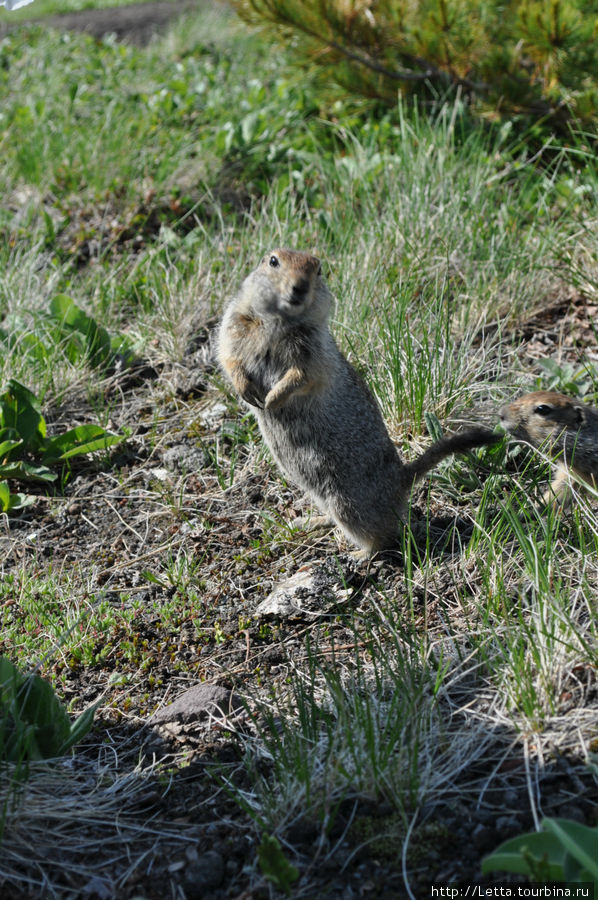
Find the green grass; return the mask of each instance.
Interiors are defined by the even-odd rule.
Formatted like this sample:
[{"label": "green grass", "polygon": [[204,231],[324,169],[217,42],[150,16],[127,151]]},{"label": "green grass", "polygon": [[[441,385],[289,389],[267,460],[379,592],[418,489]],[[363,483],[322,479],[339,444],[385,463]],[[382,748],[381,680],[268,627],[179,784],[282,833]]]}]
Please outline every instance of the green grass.
[{"label": "green grass", "polygon": [[[426,412],[450,429],[485,418],[496,422],[496,408],[525,388],[577,385],[588,400],[597,400],[596,372],[587,346],[565,363],[557,346],[547,344],[560,369],[541,367],[520,354],[515,326],[574,287],[594,302],[598,280],[598,176],[581,143],[571,148],[549,146],[532,158],[520,133],[473,123],[461,103],[428,114],[400,104],[390,113],[323,93],[310,71],[292,71],[279,48],[273,53],[223,12],[190,18],[144,50],[36,29],[12,33],[0,47],[0,188],[6,200],[0,215],[0,326],[12,336],[0,352],[0,382],[13,376],[35,390],[50,408],[77,388],[96,404],[97,419],[108,421],[113,409],[98,388],[99,376],[84,354],[74,355],[47,315],[52,298],[62,293],[153,362],[176,366],[184,356],[190,325],[216,317],[238,282],[270,245],[288,245],[319,252],[337,302],[332,326],[341,346],[371,383],[396,442],[410,457],[426,444]],[[581,675],[595,668],[598,528],[594,502],[578,498],[571,513],[541,516],[531,504],[541,493],[542,462],[510,445],[444,464],[415,498],[419,507],[466,520],[472,533],[468,545],[442,557],[433,543],[406,539],[400,580],[368,582],[367,595],[300,636],[271,692],[261,671],[250,700],[255,732],[240,736],[250,788],[232,791],[254,818],[256,833],[284,838],[291,825],[305,818],[317,822],[321,854],[335,852],[327,837],[346,798],[388,801],[405,855],[417,811],[484,788],[482,780],[466,786],[468,765],[499,764],[509,744],[573,750],[582,758],[593,733]],[[115,653],[127,684],[143,684],[145,711],[151,709],[153,642],[177,652],[177,630],[190,622],[196,643],[223,646],[235,635],[218,617],[204,624],[205,559],[172,548],[144,565],[146,581],[171,594],[152,602],[153,632],[137,635],[143,604],[119,586],[117,603],[88,586],[104,563],[90,559],[88,571],[14,570],[0,582],[0,609],[5,652],[22,667],[41,659],[60,684],[70,672],[91,672]],[[228,405],[227,422],[213,430],[194,418],[193,403],[180,416],[206,460],[194,495],[155,476],[137,494],[168,537],[184,524],[199,530],[211,553],[226,527],[210,521],[211,508],[244,524],[251,511],[233,498],[256,470],[279,491],[280,476],[268,468],[257,429],[214,372],[206,389]],[[244,533],[236,557],[240,635],[271,564],[291,572],[320,552],[281,524],[287,508],[270,493],[260,508],[265,527]],[[174,389],[164,389],[157,406],[140,414],[152,454],[164,436],[163,423],[172,412]],[[195,677],[200,663],[181,658],[178,672]],[[259,636],[266,642],[277,630],[264,624]],[[132,497],[123,474],[122,502]]]}]

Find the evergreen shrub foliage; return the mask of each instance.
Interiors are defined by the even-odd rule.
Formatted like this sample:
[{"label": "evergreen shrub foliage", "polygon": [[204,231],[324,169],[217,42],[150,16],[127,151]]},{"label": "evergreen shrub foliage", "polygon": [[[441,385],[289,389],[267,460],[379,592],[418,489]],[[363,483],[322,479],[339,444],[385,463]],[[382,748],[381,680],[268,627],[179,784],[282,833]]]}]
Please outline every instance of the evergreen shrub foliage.
[{"label": "evergreen shrub foliage", "polygon": [[327,74],[352,92],[394,103],[398,93],[415,93],[438,97],[457,87],[475,99],[486,112],[512,115],[520,113],[547,120],[559,128],[574,120],[585,127],[595,122],[598,105],[598,3],[579,0],[512,0],[508,2],[468,0],[302,0],[233,0],[233,5],[246,20],[278,26],[282,37],[292,36],[298,50],[329,70]]}]

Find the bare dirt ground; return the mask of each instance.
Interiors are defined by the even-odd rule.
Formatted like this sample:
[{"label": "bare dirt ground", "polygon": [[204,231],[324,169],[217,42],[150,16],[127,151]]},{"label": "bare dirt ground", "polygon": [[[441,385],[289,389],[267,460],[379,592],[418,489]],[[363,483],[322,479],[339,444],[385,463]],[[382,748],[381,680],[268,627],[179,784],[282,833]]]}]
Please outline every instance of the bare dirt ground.
[{"label": "bare dirt ground", "polygon": [[[0,534],[0,553],[6,577],[39,576],[70,584],[83,611],[90,595],[134,617],[134,633],[115,624],[95,636],[89,662],[58,651],[49,666],[66,701],[75,700],[77,711],[99,700],[95,726],[68,771],[74,788],[62,811],[40,805],[6,835],[4,869],[14,873],[0,883],[2,898],[59,898],[179,900],[282,896],[261,878],[255,861],[260,831],[223,788],[222,775],[249,792],[241,742],[230,735],[229,720],[201,700],[186,713],[163,714],[161,723],[151,717],[198,684],[219,688],[221,705],[236,694],[259,696],[288,676],[290,660],[302,657],[306,632],[319,633],[319,651],[352,650],[355,637],[339,613],[364,609],[381,586],[407,608],[404,571],[399,554],[386,554],[368,567],[340,552],[331,534],[287,540],[279,522],[280,542],[262,542],[267,510],[275,510],[281,521],[303,511],[303,500],[279,481],[265,457],[251,453],[240,459],[230,483],[223,484],[215,447],[224,447],[240,416],[226,408],[214,377],[209,332],[214,323],[205,322],[190,335],[187,352],[180,364],[143,364],[110,377],[96,388],[112,406],[111,427],[131,429],[131,438],[105,462],[75,464],[62,494],[40,496],[34,507],[11,519]],[[485,767],[462,775],[469,788],[458,801],[452,797],[416,830],[406,862],[415,897],[430,897],[430,885],[489,883],[480,877],[480,859],[504,839],[532,827],[521,746],[509,746],[513,736],[497,734]],[[399,845],[372,839],[385,832],[394,812],[383,805],[348,801],[339,811],[322,854],[317,823],[299,819],[288,836],[304,877],[293,896],[337,898],[405,898]],[[54,17],[49,24],[142,43],[189,6],[188,2],[147,4]],[[592,821],[594,785],[581,762],[558,750],[540,775],[544,814]],[[592,341],[591,312],[578,296],[553,303],[521,328],[522,350],[532,364],[551,344],[563,342],[562,321],[568,321],[570,358],[576,360],[581,344]],[[308,563],[334,588],[337,557],[348,594],[331,593],[323,607],[276,616],[256,614],[277,581]],[[431,507],[431,528],[438,555],[450,562],[471,533],[467,509]],[[52,432],[95,419],[93,390],[75,392],[64,407],[45,411]],[[106,770],[106,808],[86,815],[84,787],[99,769]],[[434,604],[419,607],[420,627],[434,625]],[[252,730],[245,712],[229,711],[236,728]],[[486,782],[493,766],[492,787],[478,804],[476,789]],[[143,779],[146,789],[126,792],[135,779]],[[0,651],[12,656],[15,648],[3,638]],[[169,618],[158,613],[169,602]]]},{"label": "bare dirt ground", "polygon": [[[32,19],[34,25],[37,20],[40,24],[65,31],[81,31],[100,39],[108,34],[114,34],[118,40],[140,45],[146,45],[155,34],[171,25],[174,19],[188,10],[198,6],[192,0],[168,0],[164,2],[142,3],[119,7],[115,9],[89,9],[76,12],[55,15],[38,20]],[[7,21],[0,23],[0,37],[7,33],[13,25]]]},{"label": "bare dirt ground", "polygon": [[[328,534],[288,540],[278,522],[279,543],[264,542],[264,510],[275,510],[281,521],[303,512],[304,500],[278,480],[266,458],[253,451],[239,460],[231,484],[223,484],[213,453],[218,441],[223,449],[240,416],[226,407],[213,372],[209,322],[190,335],[186,354],[178,365],[140,365],[109,378],[97,388],[113,405],[111,427],[132,430],[125,447],[115,449],[109,464],[83,463],[74,468],[61,496],[41,496],[35,506],[12,520],[0,537],[4,574],[18,582],[26,575],[65,582],[83,609],[89,595],[133,616],[134,628],[112,624],[93,641],[90,663],[58,650],[49,667],[58,677],[61,694],[79,709],[100,701],[93,733],[78,752],[70,774],[73,790],[103,766],[112,789],[141,770],[145,787],[108,804],[107,816],[77,814],[81,797],[66,800],[71,817],[41,808],[47,825],[19,863],[22,830],[6,836],[13,876],[2,884],[2,898],[207,898],[279,896],[261,877],[256,863],[259,829],[223,788],[222,776],[251,793],[246,769],[241,766],[242,742],[232,736],[230,726],[252,732],[247,713],[229,706],[235,696],[265,697],[270,686],[282,682],[305,652],[304,637],[309,630],[323,654],[334,652],[340,665],[356,644],[345,613],[360,615],[382,589],[422,627],[434,627],[436,612],[430,597],[410,611],[400,554],[385,554],[370,565],[356,563]],[[413,895],[428,898],[431,885],[490,883],[480,877],[480,859],[506,838],[533,827],[522,748],[498,730],[484,762],[457,777],[453,789],[464,788],[461,800],[452,795],[417,827],[407,861]],[[288,835],[305,879],[293,896],[338,898],[405,897],[399,844],[380,839],[396,814],[384,805],[348,800],[339,810],[323,854],[318,823],[299,819]],[[560,746],[539,777],[544,814],[593,821],[593,783],[583,765]],[[307,564],[331,590],[312,607],[272,616],[258,611],[275,584]],[[452,566],[470,532],[467,509],[433,507],[428,527],[446,564],[448,593]],[[74,394],[65,406],[47,412],[49,427],[56,430],[94,419],[94,395],[88,391]],[[524,351],[533,354],[551,340],[552,307],[523,327]],[[229,716],[223,717],[200,696],[182,713],[169,704],[197,684],[221,690],[217,698]],[[583,332],[586,308],[566,299],[563,312]],[[5,638],[0,649],[11,657],[15,649]],[[341,566],[344,592],[337,591]],[[170,616],[159,613],[170,602]]]}]

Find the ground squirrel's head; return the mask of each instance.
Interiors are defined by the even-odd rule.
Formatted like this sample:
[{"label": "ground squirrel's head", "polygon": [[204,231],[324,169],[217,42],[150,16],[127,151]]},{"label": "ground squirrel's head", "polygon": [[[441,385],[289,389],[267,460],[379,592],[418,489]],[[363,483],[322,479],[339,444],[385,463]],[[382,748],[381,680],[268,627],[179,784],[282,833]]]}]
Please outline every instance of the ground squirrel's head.
[{"label": "ground squirrel's head", "polygon": [[246,295],[256,312],[279,316],[285,319],[299,321],[307,319],[317,324],[325,322],[329,316],[332,305],[332,297],[322,277],[321,264],[318,258],[308,253],[286,249],[275,249],[265,254],[257,267],[244,281],[241,288],[241,293]]},{"label": "ground squirrel's head", "polygon": [[586,407],[574,399],[560,393],[545,391],[539,391],[526,394],[500,409],[500,418],[502,426],[515,437],[525,440],[536,445],[549,441],[554,441],[566,432],[577,431],[583,426],[586,419],[585,413]]}]

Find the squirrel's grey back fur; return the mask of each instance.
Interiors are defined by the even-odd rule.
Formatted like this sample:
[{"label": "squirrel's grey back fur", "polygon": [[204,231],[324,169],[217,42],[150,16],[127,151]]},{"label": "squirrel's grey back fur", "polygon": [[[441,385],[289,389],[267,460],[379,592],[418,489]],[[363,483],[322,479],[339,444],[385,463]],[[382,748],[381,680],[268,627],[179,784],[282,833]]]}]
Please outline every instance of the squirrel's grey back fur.
[{"label": "squirrel's grey back fur", "polygon": [[321,510],[342,528],[348,538],[368,553],[390,546],[396,541],[400,520],[404,518],[409,495],[413,482],[448,455],[498,440],[488,429],[478,428],[440,440],[409,465],[403,462],[390,438],[377,403],[368,386],[340,352],[327,324],[333,300],[322,278],[319,259],[303,252],[279,249],[267,254],[245,281],[225,311],[219,333],[218,360],[239,394],[253,407],[263,438],[283,471],[312,497]]}]

